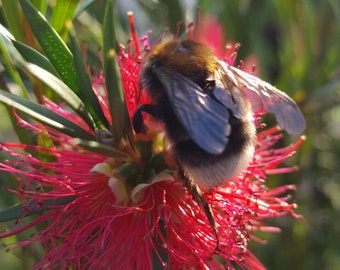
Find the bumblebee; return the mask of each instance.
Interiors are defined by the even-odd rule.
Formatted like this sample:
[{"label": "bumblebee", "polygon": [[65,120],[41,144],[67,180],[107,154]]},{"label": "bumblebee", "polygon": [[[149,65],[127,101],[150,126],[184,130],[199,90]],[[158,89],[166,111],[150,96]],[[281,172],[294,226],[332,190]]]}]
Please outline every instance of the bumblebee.
[{"label": "bumblebee", "polygon": [[256,130],[254,118],[254,112],[266,112],[274,114],[279,125],[289,133],[294,134],[301,134],[305,127],[305,119],[296,104],[288,95],[256,77],[217,59],[211,49],[205,45],[189,39],[184,40],[172,40],[154,47],[147,55],[144,61],[139,79],[141,88],[146,90],[151,99],[151,104],[143,104],[134,113],[132,123],[136,133],[145,132],[147,128],[143,121],[142,112],[148,113],[163,123],[166,134],[172,145],[173,157],[177,164],[179,176],[190,191],[193,197],[204,209],[218,239],[215,222],[212,211],[202,194],[202,190],[206,191],[218,186],[237,176],[247,167],[254,155],[256,139]]}]

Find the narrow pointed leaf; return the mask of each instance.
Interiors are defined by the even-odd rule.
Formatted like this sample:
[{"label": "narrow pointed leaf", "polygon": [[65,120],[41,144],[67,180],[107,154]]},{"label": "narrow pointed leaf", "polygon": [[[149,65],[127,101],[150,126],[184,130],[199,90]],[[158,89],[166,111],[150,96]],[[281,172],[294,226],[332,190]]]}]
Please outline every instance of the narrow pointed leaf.
[{"label": "narrow pointed leaf", "polygon": [[24,59],[28,62],[30,62],[38,66],[52,74],[56,76],[59,76],[55,69],[49,60],[43,55],[39,52],[23,43],[19,42],[15,40],[12,40],[12,42],[15,47],[20,53]]},{"label": "narrow pointed leaf", "polygon": [[[21,55],[14,47],[12,42],[11,42],[14,38],[12,34],[8,32],[9,31],[0,24],[0,51],[2,52],[2,56],[3,64],[6,64],[9,72],[13,79],[13,81],[21,88],[20,96],[30,99],[29,94],[21,78],[19,73],[16,68],[12,63],[14,59],[14,61],[20,64],[24,62],[24,60]],[[17,124],[17,120],[7,107],[8,114],[14,130],[18,138],[21,143],[32,144],[32,137],[29,131],[25,129],[19,128]],[[8,85],[4,84],[3,86],[6,91],[9,91]]]},{"label": "narrow pointed leaf", "polygon": [[29,95],[27,90],[16,68],[13,64],[13,60],[14,58],[17,63],[23,63],[24,61],[23,57],[20,54],[15,48],[12,43],[10,39],[15,38],[7,31],[8,30],[1,25],[0,26],[0,52],[2,56],[3,65],[4,64],[5,64],[7,68],[9,73],[13,79],[14,82],[19,86],[21,91],[20,95],[24,97],[29,98]]},{"label": "narrow pointed leaf", "polygon": [[114,20],[115,16],[114,2],[112,0],[108,0],[105,11],[103,27],[103,56],[104,70],[105,82],[109,100],[110,108],[112,119],[112,125],[114,137],[116,141],[120,141],[120,139],[124,136],[125,128],[126,123],[130,124],[130,122],[127,116],[127,110],[125,102],[123,89],[121,81],[120,70],[118,65],[117,56],[115,51],[117,46],[116,41],[115,24]]},{"label": "narrow pointed leaf", "polygon": [[63,99],[88,125],[94,130],[94,124],[91,116],[86,109],[84,104],[74,92],[65,84],[61,80],[42,68],[36,65],[29,63],[25,64],[25,69],[28,71],[47,85]]},{"label": "narrow pointed leaf", "polygon": [[84,10],[86,10],[87,7],[94,2],[96,1],[94,0],[83,0],[78,6],[74,16],[74,18],[78,17]]},{"label": "narrow pointed leaf", "polygon": [[34,199],[31,200],[21,204],[15,205],[0,212],[0,222],[4,222],[9,221],[39,213],[49,209],[50,206],[61,206],[67,204],[71,202],[77,198],[77,196],[66,196],[68,197],[63,197],[56,199],[55,198],[51,199],[40,200]]},{"label": "narrow pointed leaf", "polygon": [[79,126],[68,119],[58,114],[39,104],[30,101],[2,90],[0,90],[0,101],[4,103],[9,106],[13,107],[22,112],[32,117],[38,121],[59,131],[70,136],[90,140],[94,140],[95,136],[91,135],[90,133],[83,129]]},{"label": "narrow pointed leaf", "polygon": [[92,83],[88,74],[86,70],[80,50],[73,33],[71,33],[69,39],[70,37],[70,47],[74,55],[74,65],[76,70],[77,80],[81,90],[79,94],[86,107],[92,116],[98,128],[103,128],[103,124],[107,129],[110,129],[110,125],[107,119],[104,114],[97,98],[92,88]]},{"label": "narrow pointed leaf", "polygon": [[51,24],[54,29],[62,36],[63,40],[65,40],[67,36],[68,28],[69,21],[73,19],[79,0],[58,0],[55,6],[54,6],[51,20]]},{"label": "narrow pointed leaf", "polygon": [[74,91],[78,94],[78,88],[76,78],[75,70],[73,62],[73,57],[70,51],[66,45],[60,37],[56,32],[46,20],[28,0],[20,0],[21,5],[24,13],[33,33],[47,57],[50,61],[64,82]]},{"label": "narrow pointed leaf", "polygon": [[6,18],[6,21],[9,28],[14,37],[19,40],[23,40],[24,38],[24,29],[22,26],[22,21],[17,19],[20,18],[21,14],[19,4],[18,6],[18,1],[8,0],[2,0],[1,2],[1,6],[3,13]]}]

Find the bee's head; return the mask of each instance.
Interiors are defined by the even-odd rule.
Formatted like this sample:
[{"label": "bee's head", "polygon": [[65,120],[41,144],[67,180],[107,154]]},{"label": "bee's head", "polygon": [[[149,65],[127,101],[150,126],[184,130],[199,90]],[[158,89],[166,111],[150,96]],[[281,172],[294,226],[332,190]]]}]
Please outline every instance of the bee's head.
[{"label": "bee's head", "polygon": [[144,78],[155,69],[160,66],[173,70],[193,81],[204,88],[205,82],[209,75],[215,71],[217,67],[217,61],[211,49],[203,44],[190,40],[171,40],[153,48],[148,55],[145,60],[142,73],[144,73]]}]

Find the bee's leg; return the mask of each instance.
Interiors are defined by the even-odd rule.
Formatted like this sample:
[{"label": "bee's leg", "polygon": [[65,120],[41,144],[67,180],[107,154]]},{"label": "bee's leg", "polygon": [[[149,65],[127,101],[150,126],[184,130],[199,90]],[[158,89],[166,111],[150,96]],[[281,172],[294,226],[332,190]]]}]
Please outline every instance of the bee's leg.
[{"label": "bee's leg", "polygon": [[132,119],[132,124],[134,129],[136,133],[146,133],[146,128],[144,124],[143,115],[142,117],[142,112],[145,112],[153,116],[157,116],[157,115],[159,111],[159,105],[157,104],[143,104],[139,106],[134,113]]},{"label": "bee's leg", "polygon": [[213,230],[214,234],[216,238],[216,250],[219,250],[219,238],[217,230],[217,226],[211,206],[208,203],[203,195],[203,194],[199,186],[194,183],[181,167],[178,163],[178,170],[179,176],[182,180],[184,184],[188,189],[194,201],[196,201],[200,207],[204,210],[206,216]]}]

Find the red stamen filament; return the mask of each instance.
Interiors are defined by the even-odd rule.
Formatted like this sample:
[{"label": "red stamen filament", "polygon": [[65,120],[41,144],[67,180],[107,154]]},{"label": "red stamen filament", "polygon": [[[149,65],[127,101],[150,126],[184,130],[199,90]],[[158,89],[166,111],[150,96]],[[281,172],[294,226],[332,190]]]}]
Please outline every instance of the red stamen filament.
[{"label": "red stamen filament", "polygon": [[132,13],[131,11],[127,13],[129,20],[130,28],[132,39],[134,43],[135,49],[137,55],[140,55],[140,49],[138,44],[138,40],[135,28],[134,22],[133,11]]}]

